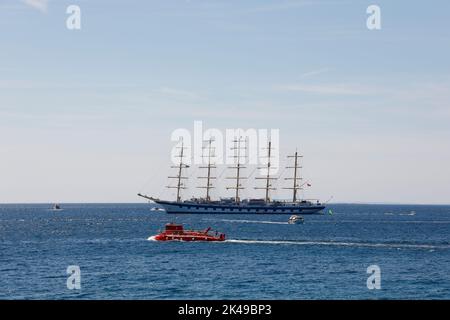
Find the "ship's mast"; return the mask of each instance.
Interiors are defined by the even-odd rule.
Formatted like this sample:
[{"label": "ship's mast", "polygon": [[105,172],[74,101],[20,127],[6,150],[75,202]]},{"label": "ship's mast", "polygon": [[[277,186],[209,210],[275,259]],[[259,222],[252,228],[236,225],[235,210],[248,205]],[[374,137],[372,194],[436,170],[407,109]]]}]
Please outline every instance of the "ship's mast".
[{"label": "ship's mast", "polygon": [[266,203],[270,202],[269,190],[276,190],[276,188],[273,188],[270,181],[272,180],[276,180],[278,178],[272,177],[270,176],[271,162],[271,149],[272,151],[271,141],[269,141],[267,151],[268,149],[267,160],[267,166],[258,169],[266,169],[267,171],[266,177],[257,177],[254,179],[262,179],[266,180],[266,186],[264,187],[257,187],[254,189],[265,189],[265,199]]},{"label": "ship's mast", "polygon": [[177,186],[167,186],[167,188],[176,188],[177,190],[177,202],[181,202],[181,195],[180,190],[182,189],[186,189],[186,188],[182,182],[183,179],[187,179],[187,177],[183,176],[182,175],[182,170],[185,168],[189,168],[188,164],[183,163],[184,153],[184,149],[185,149],[183,140],[181,140],[180,154],[176,157],[180,157],[180,161],[178,165],[176,166],[171,166],[171,168],[177,168],[178,170],[178,175],[176,176],[170,176],[167,178],[173,179],[177,179]]},{"label": "ship's mast", "polygon": [[202,168],[207,169],[207,176],[205,177],[197,177],[200,179],[206,179],[206,184],[207,185],[198,187],[198,188],[202,188],[206,189],[206,201],[210,201],[210,188],[214,188],[211,182],[212,179],[216,179],[216,177],[211,176],[211,169],[216,168],[216,166],[210,162],[213,157],[212,149],[212,142],[215,141],[211,138],[207,141],[208,143],[208,152],[207,156],[208,160],[207,166],[201,166],[198,168]]},{"label": "ship's mast", "polygon": [[[227,179],[233,179],[237,180],[235,186],[228,187],[225,189],[235,189],[235,202],[238,203],[240,202],[239,191],[240,190],[244,189],[239,181],[247,178],[241,176],[240,174],[241,169],[247,168],[241,164],[241,151],[246,149],[245,142],[247,142],[241,138],[243,137],[240,137],[232,141],[235,143],[233,148],[230,149],[234,151],[234,153],[233,158],[237,159],[236,164],[236,166],[231,166],[228,168],[235,169],[236,169],[236,176],[234,177],[227,177]],[[244,147],[241,146],[241,143],[244,143]]]},{"label": "ship's mast", "polygon": [[295,203],[297,200],[297,191],[302,189],[302,186],[298,184],[299,179],[301,182],[302,178],[298,176],[298,169],[299,169],[303,168],[299,165],[299,160],[297,160],[303,156],[298,155],[298,154],[297,150],[293,156],[288,156],[288,158],[294,158],[294,166],[288,166],[285,168],[294,169],[294,174],[292,178],[285,178],[285,180],[293,180],[293,186],[284,188],[282,189],[292,189],[293,191],[293,202]]}]

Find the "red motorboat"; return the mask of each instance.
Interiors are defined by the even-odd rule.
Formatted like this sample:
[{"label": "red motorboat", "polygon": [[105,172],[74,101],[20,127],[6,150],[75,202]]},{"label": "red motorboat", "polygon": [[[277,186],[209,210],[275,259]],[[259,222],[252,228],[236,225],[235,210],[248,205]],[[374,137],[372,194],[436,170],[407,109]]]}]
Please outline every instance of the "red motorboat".
[{"label": "red motorboat", "polygon": [[203,231],[185,230],[184,229],[182,224],[169,223],[165,225],[165,230],[161,233],[155,236],[154,239],[158,241],[171,241],[175,240],[182,241],[225,241],[225,234],[216,232],[213,234],[210,233],[211,229],[210,227]]}]

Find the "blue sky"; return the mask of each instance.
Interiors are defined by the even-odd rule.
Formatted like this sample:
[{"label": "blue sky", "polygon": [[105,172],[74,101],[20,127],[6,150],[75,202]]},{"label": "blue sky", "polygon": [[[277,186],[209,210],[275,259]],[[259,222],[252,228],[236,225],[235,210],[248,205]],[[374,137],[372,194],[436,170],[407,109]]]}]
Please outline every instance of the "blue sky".
[{"label": "blue sky", "polygon": [[[0,202],[135,202],[137,191],[173,196],[160,190],[165,183],[171,145],[169,133],[178,128],[192,129],[194,120],[202,120],[205,127],[228,128],[280,128],[282,153],[298,148],[304,155],[304,175],[313,184],[307,196],[348,202],[450,203],[450,29],[448,1],[320,1],[136,1],[0,0]],[[78,4],[82,12],[82,30],[71,31],[66,28],[66,6]],[[382,30],[370,31],[366,28],[366,9],[371,3],[381,6]]]}]

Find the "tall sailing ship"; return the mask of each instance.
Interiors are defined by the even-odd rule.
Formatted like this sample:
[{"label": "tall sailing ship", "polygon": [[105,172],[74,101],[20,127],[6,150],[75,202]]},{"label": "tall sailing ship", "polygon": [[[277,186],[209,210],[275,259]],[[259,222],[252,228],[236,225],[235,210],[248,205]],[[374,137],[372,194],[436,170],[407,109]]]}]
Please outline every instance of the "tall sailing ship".
[{"label": "tall sailing ship", "polygon": [[308,183],[302,183],[302,179],[299,173],[300,165],[299,160],[302,156],[297,152],[287,157],[293,159],[293,165],[285,168],[292,169],[293,173],[292,177],[285,178],[286,181],[292,181],[291,186],[282,188],[292,190],[292,200],[286,201],[272,200],[269,192],[276,189],[271,182],[279,178],[271,176],[271,168],[272,146],[269,140],[267,151],[267,165],[261,169],[265,169],[267,172],[264,177],[256,177],[255,180],[264,180],[264,186],[253,188],[265,190],[265,197],[258,199],[241,199],[240,192],[245,188],[242,184],[242,180],[248,179],[242,176],[242,171],[246,168],[242,161],[242,153],[245,148],[245,140],[239,139],[234,140],[234,151],[235,165],[227,167],[235,172],[235,176],[226,178],[234,181],[234,183],[226,188],[228,190],[234,190],[234,197],[226,198],[221,198],[217,200],[211,199],[210,192],[214,187],[212,181],[218,179],[211,174],[216,165],[213,162],[212,144],[213,140],[209,139],[206,157],[208,161],[206,166],[200,166],[201,169],[206,169],[206,176],[198,177],[199,179],[203,179],[207,182],[198,188],[206,189],[205,196],[201,198],[192,198],[188,200],[183,200],[181,196],[181,190],[187,189],[185,182],[188,177],[183,175],[183,171],[190,167],[183,161],[186,157],[184,144],[181,142],[180,152],[178,156],[180,160],[178,164],[171,167],[177,169],[177,175],[168,177],[176,180],[176,185],[166,187],[176,189],[176,200],[174,201],[160,199],[138,193],[138,196],[145,198],[154,202],[163,207],[167,213],[172,214],[291,214],[311,214],[318,213],[325,209],[325,205],[316,200],[311,200],[299,199],[298,192]]}]

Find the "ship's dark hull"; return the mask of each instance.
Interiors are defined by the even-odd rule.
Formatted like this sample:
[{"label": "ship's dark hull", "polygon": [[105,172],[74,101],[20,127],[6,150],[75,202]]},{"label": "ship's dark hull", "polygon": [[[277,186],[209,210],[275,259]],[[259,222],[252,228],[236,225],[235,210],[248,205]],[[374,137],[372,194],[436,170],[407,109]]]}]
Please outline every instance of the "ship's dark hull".
[{"label": "ship's dark hull", "polygon": [[155,202],[163,207],[168,214],[287,214],[291,215],[296,214],[313,214],[318,213],[326,207],[320,204],[303,203],[275,205],[274,204],[262,205],[227,204],[201,203],[176,202],[156,200]]}]

